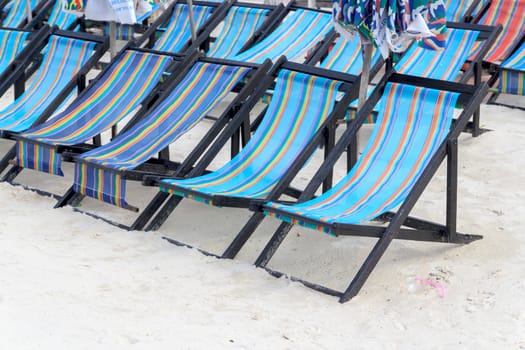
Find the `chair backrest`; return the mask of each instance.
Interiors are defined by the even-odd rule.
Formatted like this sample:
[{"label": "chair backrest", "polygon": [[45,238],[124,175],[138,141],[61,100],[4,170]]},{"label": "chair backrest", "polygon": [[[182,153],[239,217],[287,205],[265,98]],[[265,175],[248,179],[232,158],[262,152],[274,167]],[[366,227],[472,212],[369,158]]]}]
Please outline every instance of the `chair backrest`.
[{"label": "chair backrest", "polygon": [[0,73],[4,71],[7,67],[14,59],[18,54],[19,52],[23,50],[27,43],[29,32],[4,29],[0,29],[0,44],[2,49],[0,51]]},{"label": "chair backrest", "polygon": [[163,73],[172,61],[171,57],[151,53],[128,50],[117,58],[105,74],[91,86],[87,92],[78,98],[64,110],[46,122],[26,131],[22,136],[52,145],[72,145],[84,142],[97,135],[117,123],[132,112],[153,89],[158,83]]},{"label": "chair backrest", "polygon": [[95,43],[90,41],[75,39],[56,35],[52,35],[44,51],[44,57],[41,65],[35,74],[31,82],[23,94],[18,97],[12,104],[0,111],[0,128],[6,130],[15,131],[19,132],[25,130],[30,127],[33,123],[68,83],[79,71],[94,53]]},{"label": "chair backrest", "polygon": [[490,5],[488,9],[479,22],[479,24],[495,26],[501,24],[503,29],[496,40],[493,46],[485,56],[484,60],[491,63],[499,64],[510,56],[517,44],[525,34],[525,0],[515,0],[511,1],[505,0],[491,0]]},{"label": "chair backrest", "polygon": [[[320,64],[320,67],[323,68],[356,75],[360,74],[362,69],[363,63],[360,38],[356,34],[351,41],[341,36],[337,39],[334,46]],[[374,49],[371,63],[371,67],[381,59],[381,55],[378,50]]]},{"label": "chair backrest", "polygon": [[73,23],[80,17],[72,13],[63,10],[63,5],[62,0],[57,0],[51,12],[47,21],[50,26],[56,26],[61,29],[70,29]]},{"label": "chair backrest", "polygon": [[[24,21],[28,18],[28,11],[25,0],[12,0],[11,3],[11,7],[4,20],[2,24],[3,27],[17,28],[23,25]],[[40,0],[30,0],[31,11],[33,11],[38,4]]]},{"label": "chair backrest", "polygon": [[469,8],[473,2],[479,0],[445,0],[446,13],[446,17],[447,21],[457,22],[461,22],[466,13]]},{"label": "chair backrest", "polygon": [[503,93],[519,95],[525,95],[525,42],[523,42],[513,55],[503,62],[501,66],[499,82],[499,90]]},{"label": "chair backrest", "polygon": [[[229,162],[214,172],[194,178],[182,180],[166,180],[167,183],[188,187],[193,190],[206,193],[227,195],[250,198],[264,198],[274,187],[312,138],[324,121],[329,117],[334,105],[333,101],[340,85],[338,81],[283,69],[278,75],[273,96],[263,119],[250,140],[240,152]],[[168,189],[161,187],[164,191],[173,191]],[[199,195],[195,194],[192,198]]]},{"label": "chair backrest", "polygon": [[120,182],[114,173],[102,172],[89,164],[84,163],[98,164],[114,170],[125,170],[132,169],[148,160],[177,139],[202,119],[225,98],[250,69],[241,67],[198,62],[182,80],[157,107],[139,122],[107,144],[91,151],[85,153],[79,157],[82,161],[77,164],[75,170],[75,191],[122,207],[126,205],[123,197],[119,199],[112,189],[93,182],[89,174],[98,174],[107,178],[108,183]]},{"label": "chair backrest", "polygon": [[279,26],[267,36],[257,43],[248,49],[236,55],[230,55],[228,58],[241,61],[246,61],[256,63],[261,63],[268,58],[274,61],[284,54],[290,60],[300,60],[304,61],[307,51],[318,43],[332,29],[331,20],[331,15],[327,13],[301,9],[290,12]]},{"label": "chair backrest", "polygon": [[479,32],[468,30],[448,28],[446,45],[444,49],[437,51],[425,49],[415,44],[405,53],[400,61],[395,66],[395,70],[399,73],[436,79],[454,81],[460,72],[462,67],[468,60],[470,53],[476,42]]},{"label": "chair backrest", "polygon": [[244,44],[259,28],[263,23],[270,10],[264,9],[254,8],[239,6],[232,6],[228,12],[224,21],[224,24],[219,34],[207,52],[207,56],[222,58],[237,54]]},{"label": "chair backrest", "polygon": [[[447,135],[452,122],[454,108],[459,94],[431,89],[397,84],[387,84],[380,106],[380,114],[374,130],[357,163],[347,175],[330,190],[311,200],[286,208],[287,212],[298,213],[316,220],[331,223],[357,224],[374,219],[379,215],[396,207],[401,204]],[[279,204],[272,203],[272,207],[280,208]]]},{"label": "chair backrest", "polygon": [[[154,49],[161,51],[172,52],[179,52],[191,38],[191,31],[188,12],[190,8],[185,4],[177,4],[174,8],[169,23],[161,37],[155,42]],[[193,8],[195,24],[197,29],[204,24],[211,14],[213,10],[213,6],[207,6],[195,5]]]}]

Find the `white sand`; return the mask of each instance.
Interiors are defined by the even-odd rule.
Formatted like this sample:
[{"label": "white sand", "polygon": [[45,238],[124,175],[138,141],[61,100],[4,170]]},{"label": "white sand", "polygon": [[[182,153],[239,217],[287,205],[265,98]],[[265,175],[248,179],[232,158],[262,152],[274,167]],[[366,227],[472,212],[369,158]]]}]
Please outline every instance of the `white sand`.
[{"label": "white sand", "polygon": [[[249,215],[247,210],[218,209],[185,200],[158,233],[127,232],[73,211],[71,207],[52,210],[55,200],[6,184],[0,184],[0,349],[270,349],[505,349],[525,349],[525,190],[525,112],[501,107],[483,105],[482,126],[493,130],[476,139],[464,134],[460,141],[460,162],[458,226],[461,232],[485,235],[484,239],[466,246],[394,241],[357,298],[340,305],[335,298],[317,293],[287,279],[276,279],[251,265],[279,222],[269,218],[234,261],[206,257],[196,251],[169,244],[160,237],[169,236],[220,254]],[[271,267],[343,290],[375,240],[332,237],[300,227],[292,232],[272,261]],[[412,214],[443,223],[445,180],[443,168],[423,196]],[[17,181],[61,193],[72,183],[69,167],[65,179],[24,171]],[[81,208],[98,211],[111,219],[130,222],[133,216],[129,212],[87,199]],[[129,191],[130,202],[142,206],[156,190],[132,184]],[[435,281],[445,286],[446,294],[442,299],[437,289],[417,282],[418,278]],[[194,131],[182,143],[199,138]],[[10,144],[1,140],[0,149],[3,153]],[[517,102],[523,104],[523,98],[512,98]]]}]

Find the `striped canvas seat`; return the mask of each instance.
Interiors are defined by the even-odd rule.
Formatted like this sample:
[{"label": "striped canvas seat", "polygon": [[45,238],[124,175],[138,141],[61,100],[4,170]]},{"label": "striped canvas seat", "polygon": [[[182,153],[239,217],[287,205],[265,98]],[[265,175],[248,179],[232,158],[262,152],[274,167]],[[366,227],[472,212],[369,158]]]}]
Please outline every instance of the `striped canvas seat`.
[{"label": "striped canvas seat", "polygon": [[[188,12],[189,8],[187,4],[177,4],[174,8],[169,23],[161,37],[155,42],[154,49],[161,51],[172,52],[179,52],[191,38],[191,31]],[[198,30],[210,16],[214,7],[208,6],[195,5],[193,6],[195,25]]]},{"label": "striped canvas seat", "polygon": [[446,0],[445,3],[446,13],[446,17],[447,21],[457,22],[461,22],[466,13],[470,6],[474,1],[472,0]]},{"label": "striped canvas seat", "polygon": [[235,60],[257,63],[261,63],[268,58],[274,61],[284,54],[290,60],[298,60],[303,61],[309,49],[313,47],[326,36],[332,27],[331,22],[331,14],[300,9],[292,12],[288,15],[278,27],[262,40],[243,52],[236,55],[229,55],[228,58]]},{"label": "striped canvas seat", "polygon": [[0,29],[0,73],[4,71],[7,67],[24,48],[26,46],[28,37],[30,33],[21,31],[13,31],[5,29]]},{"label": "striped canvas seat", "polygon": [[510,58],[503,62],[500,71],[499,89],[501,93],[520,95],[525,95],[525,41]]},{"label": "striped canvas seat", "polygon": [[265,207],[264,214],[278,217],[284,221],[332,233],[332,225],[337,223],[358,224],[374,219],[379,215],[400,205],[448,133],[452,121],[454,108],[458,94],[418,87],[395,84],[388,84],[385,90],[380,108],[381,112],[375,128],[359,160],[346,177],[330,190],[314,199],[294,205],[285,205],[271,202]]},{"label": "striped canvas seat", "polygon": [[[27,9],[25,0],[12,0],[11,3],[11,7],[4,20],[2,24],[3,27],[18,28],[22,26],[27,19]],[[40,0],[30,0],[31,10],[34,10],[38,4]]]},{"label": "striped canvas seat", "polygon": [[[361,73],[363,63],[360,39],[358,35],[355,35],[351,41],[340,36],[336,41],[334,46],[320,64],[320,67],[323,68],[351,74],[358,75]],[[374,66],[381,58],[379,51],[374,49],[372,57],[371,66]]]},{"label": "striped canvas seat", "polygon": [[63,10],[63,4],[61,0],[55,1],[55,4],[47,21],[50,26],[56,26],[61,29],[67,30],[71,27],[75,22],[80,17],[72,13]]},{"label": "striped canvas seat", "polygon": [[160,186],[161,190],[177,195],[194,199],[209,203],[211,198],[216,195],[249,198],[265,198],[288,169],[332,111],[334,97],[339,86],[339,82],[329,79],[286,70],[279,72],[273,97],[261,124],[245,147],[229,162],[219,169],[211,173],[197,177],[182,180],[170,179],[163,180]]},{"label": "striped canvas seat", "polygon": [[417,45],[413,45],[403,56],[401,60],[395,65],[395,70],[399,73],[442,80],[454,81],[460,72],[463,65],[468,59],[471,50],[475,45],[479,32],[476,31],[448,28],[447,33],[447,40],[445,48],[441,51],[436,51],[425,49]]},{"label": "striped canvas seat", "polygon": [[486,55],[484,61],[496,64],[502,63],[505,59],[509,57],[515,46],[525,34],[525,0],[491,0],[489,8],[479,22],[479,24],[495,26],[501,24],[503,29],[492,47]]},{"label": "striped canvas seat", "polygon": [[21,139],[17,141],[17,161],[19,166],[63,176],[61,168],[61,156],[55,151],[56,146],[76,145],[86,141],[115,125],[137,108],[144,98],[150,93],[160,80],[162,74],[172,61],[171,57],[155,54],[137,52],[130,50],[118,57],[109,70],[84,94],[78,98],[63,111],[48,121],[35,127],[20,135]]},{"label": "striped canvas seat", "polygon": [[15,132],[20,132],[26,130],[31,126],[53,101],[70,80],[84,65],[94,52],[95,46],[94,42],[52,35],[44,51],[44,57],[41,65],[23,94],[18,97],[13,103],[0,110],[0,129]]},{"label": "striped canvas seat", "polygon": [[[453,28],[448,28],[446,45],[444,49],[437,51],[429,50],[417,45],[413,45],[404,53],[402,58],[394,67],[397,73],[441,80],[451,81],[455,81],[459,74],[464,63],[468,60],[471,50],[476,44],[479,33],[480,32]],[[346,118],[349,120],[355,119],[356,115],[357,101],[354,101],[351,106],[353,107],[348,113]],[[371,115],[369,122],[374,121]]]},{"label": "striped canvas seat", "polygon": [[250,69],[241,67],[198,62],[190,71],[159,105],[139,122],[127,131],[121,134],[111,142],[94,150],[87,152],[80,156],[75,166],[75,172],[74,191],[121,207],[127,207],[125,200],[125,183],[118,171],[133,169],[145,162],[172,143],[202,119],[225,98]]},{"label": "striped canvas seat", "polygon": [[259,28],[263,23],[270,11],[266,9],[253,8],[237,6],[233,6],[228,12],[224,21],[224,25],[216,39],[211,46],[206,56],[222,58],[237,54],[244,44]]}]

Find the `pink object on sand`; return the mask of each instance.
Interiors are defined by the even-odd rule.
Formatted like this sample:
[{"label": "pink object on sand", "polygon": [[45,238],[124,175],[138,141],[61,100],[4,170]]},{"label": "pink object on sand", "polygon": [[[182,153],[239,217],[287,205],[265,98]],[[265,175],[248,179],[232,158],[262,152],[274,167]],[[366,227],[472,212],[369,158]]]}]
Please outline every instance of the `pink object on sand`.
[{"label": "pink object on sand", "polygon": [[446,294],[446,291],[445,286],[437,282],[430,280],[417,277],[416,280],[423,284],[432,286],[433,287],[438,289],[440,294],[441,299],[442,298],[445,298]]}]

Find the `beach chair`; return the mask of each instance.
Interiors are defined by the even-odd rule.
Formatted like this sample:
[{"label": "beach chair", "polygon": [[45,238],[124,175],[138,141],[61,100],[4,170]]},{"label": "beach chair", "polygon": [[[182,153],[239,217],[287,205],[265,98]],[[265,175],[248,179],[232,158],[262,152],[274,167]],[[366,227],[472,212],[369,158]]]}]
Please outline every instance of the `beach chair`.
[{"label": "beach chair", "polygon": [[[331,22],[331,14],[326,12],[300,8],[288,8],[286,15],[282,21],[275,29],[268,33],[266,32],[259,38],[250,41],[242,48],[240,53],[227,55],[227,59],[259,63],[268,58],[274,61],[284,54],[289,60],[303,62],[306,58],[307,54],[317,43],[322,41],[332,29]],[[251,45],[247,49],[246,45]]]},{"label": "beach chair", "polygon": [[[23,168],[31,169],[56,175],[63,176],[62,166],[62,153],[75,151],[80,152],[88,150],[101,143],[100,136],[103,132],[117,125],[122,119],[131,115],[142,104],[147,106],[147,100],[153,98],[152,94],[159,84],[164,73],[171,71],[180,65],[174,63],[173,55],[164,55],[156,53],[138,50],[126,47],[119,54],[75,100],[63,111],[57,114],[53,118],[26,131],[12,136],[17,141],[16,148],[16,164],[4,178],[4,180],[13,181]],[[94,145],[87,142],[95,139]]]},{"label": "beach chair", "polygon": [[446,16],[446,20],[452,22],[470,22],[477,13],[483,10],[484,0],[445,0]]},{"label": "beach chair", "polygon": [[[457,138],[487,93],[488,87],[485,82],[476,86],[449,82],[445,84],[436,80],[405,76],[394,73],[388,79],[383,93],[376,89],[363,108],[355,122],[343,134],[323,164],[303,191],[297,203],[293,204],[280,203],[276,201],[261,204],[255,202],[252,208],[283,221],[257,259],[255,265],[264,268],[274,276],[283,276],[283,273],[268,267],[270,260],[294,224],[335,236],[351,236],[368,237],[377,239],[370,253],[346,290],[341,291],[293,277],[292,279],[318,291],[339,297],[340,302],[347,301],[357,294],[393,239],[397,239],[464,244],[480,239],[482,236],[459,234],[456,227],[457,213]],[[349,173],[332,188],[316,197],[316,191],[358,130],[380,96],[380,114],[372,134],[358,161]],[[446,224],[440,224],[409,216],[411,210],[445,158],[447,159]],[[464,107],[456,121],[452,124],[454,109],[458,104]]]},{"label": "beach chair", "polygon": [[[22,28],[27,25],[28,15],[28,11],[26,5],[26,1],[12,0],[10,7],[5,17],[2,22],[2,27],[17,28]],[[33,14],[37,13],[46,3],[46,0],[31,0],[29,1],[31,8]]]},{"label": "beach chair", "polygon": [[[136,42],[138,46],[145,46],[156,50],[168,52],[181,52],[186,51],[190,52],[194,49],[189,49],[191,40],[191,31],[188,12],[189,8],[185,1],[179,1],[174,3],[168,8],[162,14]],[[208,2],[194,1],[193,12],[196,27],[199,34],[208,24],[211,19],[212,13],[224,11],[229,6],[227,2],[221,4]]]},{"label": "beach chair", "polygon": [[[341,118],[350,102],[357,94],[356,76],[331,72],[317,68],[285,62],[275,68],[277,76],[273,96],[262,120],[248,143],[232,160],[216,170],[206,174],[202,173],[212,156],[205,156],[188,174],[186,179],[170,179],[156,180],[152,183],[160,187],[160,196],[171,195],[146,229],[151,230],[158,229],[183,198],[188,198],[219,207],[249,208],[253,200],[267,200],[276,199],[285,192],[289,194],[301,193],[291,187],[276,187],[284,176],[291,176],[297,173],[320,146],[324,146],[324,152],[329,152],[333,142],[337,119]],[[227,258],[233,258],[265,217],[260,213],[255,213],[237,235],[221,256]],[[222,141],[228,138],[238,125],[232,124],[230,129],[222,137]],[[341,90],[345,95],[334,105],[335,95]],[[182,244],[171,238],[166,238],[172,243]],[[328,179],[325,187],[331,186]]]},{"label": "beach chair", "polygon": [[43,23],[47,23],[48,25],[57,27],[64,30],[74,30],[82,24],[83,26],[83,16],[64,11],[62,0],[55,0],[53,1],[48,1],[46,5],[41,8],[36,15],[28,25],[27,28],[39,28]]},{"label": "beach chair", "polygon": [[[169,176],[178,168],[178,163],[170,160],[167,147],[204,118],[242,82],[242,86],[236,95],[192,152],[192,156],[200,154],[209,146],[213,139],[230,120],[234,112],[251,94],[271,65],[269,61],[259,65],[234,62],[201,59],[186,70],[186,74],[181,74],[165,89],[164,93],[148,111],[138,118],[134,118],[111,142],[75,157],[75,173],[74,184],[57,204],[58,207],[73,202],[78,202],[82,196],[87,196],[127,209],[137,211],[138,209],[128,204],[125,199],[126,180],[136,180],[141,181],[143,176],[151,173]],[[129,228],[123,224],[113,223],[120,227]],[[93,175],[98,176],[101,181],[93,179]]]},{"label": "beach chair", "polygon": [[23,50],[25,48],[26,48],[30,41],[31,32],[27,31],[19,30],[13,30],[5,28],[0,28],[0,43],[1,47],[0,56],[0,73],[1,75]]},{"label": "beach chair", "polygon": [[484,58],[484,61],[489,65],[499,65],[511,55],[519,45],[525,34],[525,0],[491,0],[487,11],[482,14],[481,17],[475,20],[479,24],[490,26],[502,25],[502,31],[494,44]]},{"label": "beach chair", "polygon": [[[8,79],[0,82],[0,95],[4,94],[11,86],[15,87],[15,100],[0,111],[0,136],[10,138],[11,134],[23,131],[46,120],[60,107],[73,92],[76,86],[81,91],[85,85],[85,75],[98,61],[108,47],[108,39],[83,33],[66,32],[59,30],[54,30],[46,35],[47,43],[43,50],[42,62],[34,74],[30,77],[26,75],[27,64],[22,64],[13,69]],[[0,162],[0,173],[8,166],[8,162],[14,155],[14,146]],[[26,60],[31,63],[31,56]]]},{"label": "beach chair", "polygon": [[[224,16],[215,16],[212,22],[207,26],[193,45],[204,49],[208,57],[223,58],[239,53],[243,48],[256,34],[264,28],[267,28],[284,8],[283,4],[276,6],[258,4],[243,4],[235,1]],[[211,34],[218,30],[217,36],[212,41]]]},{"label": "beach chair", "polygon": [[497,102],[498,94],[508,94],[525,96],[525,42],[523,42],[512,55],[499,66],[497,76],[499,80],[498,87],[498,92],[493,93],[487,103],[501,105],[513,108],[517,108],[524,109],[522,107],[506,103]]}]

